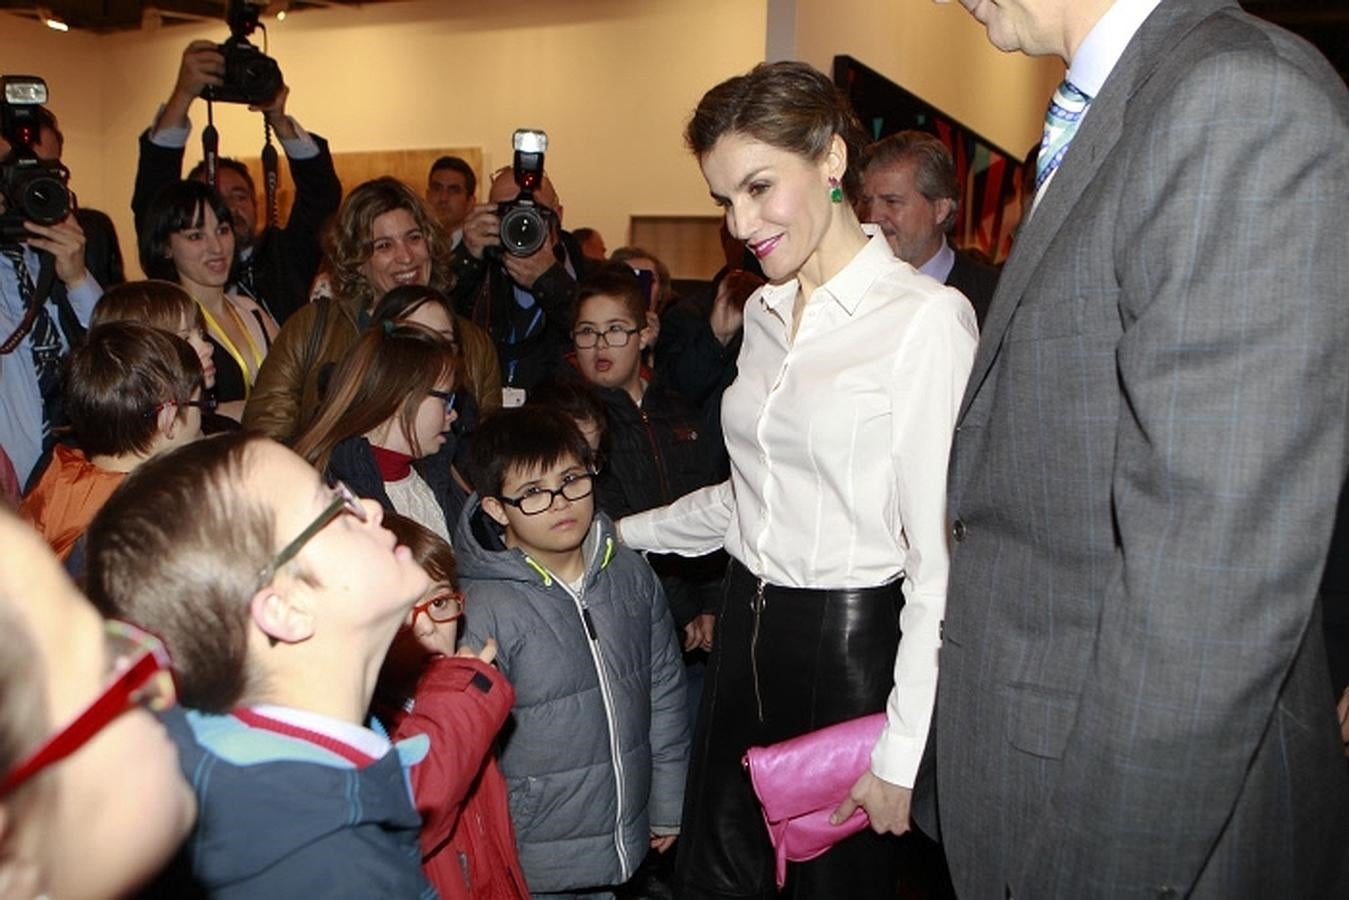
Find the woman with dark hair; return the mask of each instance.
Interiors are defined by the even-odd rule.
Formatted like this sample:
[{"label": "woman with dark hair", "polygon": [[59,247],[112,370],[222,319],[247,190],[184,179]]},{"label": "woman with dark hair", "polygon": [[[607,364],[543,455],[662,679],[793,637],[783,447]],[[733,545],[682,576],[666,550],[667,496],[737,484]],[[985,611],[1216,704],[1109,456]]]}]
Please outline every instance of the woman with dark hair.
[{"label": "woman with dark hair", "polygon": [[790,864],[785,891],[790,898],[893,898],[898,892],[894,835],[909,829],[909,797],[931,719],[948,563],[944,516],[947,457],[953,425],[976,345],[975,314],[964,297],[896,260],[880,232],[860,225],[847,198],[858,189],[857,159],[866,137],[845,98],[825,76],[801,63],[773,63],[720,84],[702,97],[685,134],[732,234],[755,252],[769,281],[747,301],[738,377],[726,392],[721,410],[732,477],[660,509],[622,519],[623,540],[640,549],[697,555],[724,546],[732,558],[717,620],[693,750],[676,876],[679,897],[774,897],[773,858],[757,803],[739,762],[745,751],[884,709],[888,722],[864,772],[837,813],[865,805],[873,828],[850,837],[814,861]]},{"label": "woman with dark hair", "polygon": [[215,380],[214,391],[220,414],[239,419],[271,345],[280,330],[272,316],[252,299],[227,289],[235,252],[230,210],[216,191],[200,181],[180,181],[161,189],[148,211],[140,239],[140,263],[147,277],[177,283],[189,293],[200,308],[206,327],[206,338],[214,346]]},{"label": "woman with dark hair", "polygon": [[387,322],[368,330],[336,367],[317,418],[296,442],[295,451],[331,479],[343,481],[358,495],[374,500],[428,528],[447,541],[469,492],[453,470],[455,440],[450,428],[457,415],[454,406],[460,375],[460,357],[445,339],[422,325]]},{"label": "woman with dark hair", "polygon": [[[429,286],[441,291],[449,286],[449,240],[416,192],[396,179],[386,177],[364,182],[346,196],[325,238],[326,267],[334,292],[333,300],[319,299],[301,308],[287,320],[244,412],[244,425],[283,442],[291,442],[312,423],[320,405],[320,371],[343,357],[369,323],[377,302],[389,291],[404,285]],[[498,364],[490,339],[468,321],[456,319],[456,331],[466,362],[465,378],[482,408],[488,408],[487,398],[500,398]]]}]

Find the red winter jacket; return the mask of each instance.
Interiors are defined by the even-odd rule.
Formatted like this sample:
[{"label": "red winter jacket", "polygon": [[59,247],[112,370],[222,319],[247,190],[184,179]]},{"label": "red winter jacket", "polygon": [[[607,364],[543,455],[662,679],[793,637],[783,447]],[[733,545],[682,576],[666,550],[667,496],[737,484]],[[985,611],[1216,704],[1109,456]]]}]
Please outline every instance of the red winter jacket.
[{"label": "red winter jacket", "polygon": [[424,873],[443,900],[528,900],[529,894],[517,857],[505,783],[492,753],[492,743],[514,704],[515,691],[505,677],[494,668],[475,659],[452,657],[432,660],[418,682],[411,710],[392,712],[391,732],[395,741],[425,733],[432,743],[426,757],[410,770],[415,803],[423,818],[421,841]]}]

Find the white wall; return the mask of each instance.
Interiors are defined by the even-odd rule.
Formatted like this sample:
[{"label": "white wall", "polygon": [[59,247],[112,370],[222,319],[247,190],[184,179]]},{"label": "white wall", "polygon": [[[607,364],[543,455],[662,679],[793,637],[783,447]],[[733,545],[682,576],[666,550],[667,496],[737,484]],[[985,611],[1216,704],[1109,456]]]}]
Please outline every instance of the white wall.
[{"label": "white wall", "polygon": [[847,53],[1019,157],[1040,139],[1047,101],[1063,74],[1063,63],[1056,59],[1035,59],[999,52],[988,43],[984,30],[959,3],[935,3],[930,0],[795,0],[796,30],[796,56],[830,73],[833,56]]},{"label": "white wall", "polygon": [[[448,146],[482,146],[488,171],[511,162],[510,134],[518,126],[542,127],[551,135],[547,166],[564,202],[566,225],[598,227],[612,248],[625,241],[631,214],[707,214],[714,211],[696,166],[682,146],[683,121],[706,88],[762,59],[765,20],[763,0],[497,0],[490,7],[429,1],[303,12],[279,23],[268,20],[271,55],[277,58],[292,90],[288,108],[304,126],[327,137],[335,151]],[[0,15],[0,72],[31,71],[46,78],[67,139],[66,161],[82,203],[113,215],[131,271],[136,269],[129,203],[134,179],[137,136],[172,89],[182,48],[193,38],[224,39],[223,23],[98,37],[57,33],[14,17]],[[261,118],[236,106],[216,105],[216,121],[225,155],[254,156],[262,144]],[[197,103],[192,120],[198,129],[205,125],[205,105]],[[189,160],[199,156],[198,130],[189,144]]]},{"label": "white wall", "polygon": [[[1038,136],[1044,104],[1062,66],[996,53],[963,8],[920,0],[492,0],[416,0],[352,8],[306,11],[280,23],[269,19],[270,47],[292,88],[290,111],[307,127],[326,136],[336,151],[481,145],[487,170],[510,163],[510,133],[518,126],[543,127],[551,136],[548,168],[562,196],[567,225],[598,227],[611,248],[625,241],[629,216],[714,213],[695,164],[681,145],[683,122],[705,89],[765,58],[790,52],[828,72],[833,55],[847,52],[1011,150],[1027,147]],[[130,271],[137,269],[129,205],[135,169],[136,140],[174,84],[182,48],[193,38],[224,39],[224,23],[98,37],[79,33],[59,34],[19,17],[0,15],[0,71],[46,77],[67,141],[66,161],[82,204],[103,209],[115,218]],[[224,154],[253,156],[263,140],[260,117],[236,106],[220,105],[216,117]],[[206,121],[200,102],[193,117],[198,130]],[[188,158],[200,153],[195,133]]]}]

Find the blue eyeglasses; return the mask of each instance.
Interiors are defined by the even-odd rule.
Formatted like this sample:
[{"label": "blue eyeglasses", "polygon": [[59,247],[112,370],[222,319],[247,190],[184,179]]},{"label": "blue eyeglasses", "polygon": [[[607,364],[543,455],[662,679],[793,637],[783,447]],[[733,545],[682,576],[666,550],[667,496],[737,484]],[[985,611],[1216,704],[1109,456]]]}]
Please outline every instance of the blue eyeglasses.
[{"label": "blue eyeglasses", "polygon": [[432,389],[428,391],[429,395],[440,399],[444,402],[446,415],[454,411],[457,399],[457,392]]}]

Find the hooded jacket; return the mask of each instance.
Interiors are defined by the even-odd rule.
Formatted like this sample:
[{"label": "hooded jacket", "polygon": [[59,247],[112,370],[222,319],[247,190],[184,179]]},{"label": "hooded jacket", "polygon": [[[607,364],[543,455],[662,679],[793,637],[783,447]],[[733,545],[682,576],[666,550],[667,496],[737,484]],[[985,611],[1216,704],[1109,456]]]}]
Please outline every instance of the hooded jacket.
[{"label": "hooded jacket", "polygon": [[598,512],[582,548],[587,567],[579,594],[519,549],[505,549],[497,525],[484,515],[477,494],[471,496],[455,538],[461,585],[466,593],[466,642],[479,647],[489,635],[498,641],[497,665],[515,687],[517,699],[504,733],[500,764],[506,779],[521,863],[532,892],[551,892],[619,884],[629,879],[646,854],[652,829],[671,834],[679,825],[689,744],[682,661],[659,580],[638,554],[618,544],[610,519]]}]

